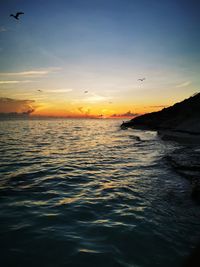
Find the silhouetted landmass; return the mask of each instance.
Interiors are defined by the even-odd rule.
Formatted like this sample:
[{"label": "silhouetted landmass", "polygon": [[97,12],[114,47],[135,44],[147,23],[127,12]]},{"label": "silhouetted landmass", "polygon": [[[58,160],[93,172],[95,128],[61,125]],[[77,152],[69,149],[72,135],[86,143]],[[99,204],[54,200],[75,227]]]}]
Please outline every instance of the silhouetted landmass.
[{"label": "silhouetted landmass", "polygon": [[160,111],[146,114],[136,117],[129,121],[122,124],[122,127],[126,127],[145,128],[155,130],[166,130],[192,134],[200,135],[200,92],[181,102],[177,103],[172,106],[165,108]]},{"label": "silhouetted landmass", "polygon": [[21,119],[28,118],[30,117],[30,113],[32,112],[28,111],[26,112],[18,113],[18,112],[2,113],[0,113],[0,119]]}]

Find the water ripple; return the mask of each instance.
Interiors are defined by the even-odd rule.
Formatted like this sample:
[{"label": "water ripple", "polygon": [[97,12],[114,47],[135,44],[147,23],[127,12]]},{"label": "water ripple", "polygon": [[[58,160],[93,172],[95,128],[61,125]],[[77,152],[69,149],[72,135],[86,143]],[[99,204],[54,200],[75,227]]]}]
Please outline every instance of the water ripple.
[{"label": "water ripple", "polygon": [[0,196],[1,202],[0,226],[2,259],[2,266],[86,266],[118,266],[153,267],[177,266],[191,250],[198,239],[200,211],[190,199],[188,182],[172,171],[167,165],[163,158],[169,151],[173,151],[177,145],[160,141],[154,132],[134,130],[121,131],[119,127],[120,122],[116,120],[32,120],[28,121],[8,121],[0,122],[0,128],[1,144],[0,148],[1,162]]}]

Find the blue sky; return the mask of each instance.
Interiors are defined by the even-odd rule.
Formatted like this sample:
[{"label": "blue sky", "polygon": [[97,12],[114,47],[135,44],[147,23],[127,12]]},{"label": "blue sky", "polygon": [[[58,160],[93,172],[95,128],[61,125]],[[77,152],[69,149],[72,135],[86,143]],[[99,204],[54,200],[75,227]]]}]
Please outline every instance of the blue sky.
[{"label": "blue sky", "polygon": [[[60,90],[65,87],[67,92],[72,92],[66,96],[68,103],[77,103],[80,98],[80,92],[85,88],[89,88],[92,93],[91,99],[107,99],[113,98],[121,107],[131,109],[131,100],[134,106],[141,105],[145,106],[148,101],[152,104],[159,102],[170,104],[199,90],[200,55],[199,51],[200,43],[200,21],[199,17],[200,5],[199,1],[169,0],[106,0],[76,0],[70,1],[66,0],[48,1],[37,0],[33,1],[25,0],[8,0],[1,1],[0,16],[0,82],[0,96],[17,98],[28,97],[43,103],[52,102],[47,95],[37,96],[34,89],[49,90]],[[20,74],[20,79],[17,73],[29,71],[47,71],[49,75],[37,75],[30,77]],[[14,13],[21,10],[25,13],[18,22],[9,17],[9,13]],[[144,85],[138,84],[137,79],[143,76],[147,78]],[[7,80],[22,81],[22,84],[2,83]]]}]

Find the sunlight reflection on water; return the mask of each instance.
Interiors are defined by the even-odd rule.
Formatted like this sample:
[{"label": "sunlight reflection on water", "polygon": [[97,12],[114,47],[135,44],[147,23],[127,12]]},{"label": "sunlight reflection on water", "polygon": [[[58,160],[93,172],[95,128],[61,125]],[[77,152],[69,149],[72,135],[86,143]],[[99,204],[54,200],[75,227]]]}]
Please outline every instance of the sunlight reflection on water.
[{"label": "sunlight reflection on water", "polygon": [[139,266],[143,267],[152,266],[177,266],[194,245],[197,238],[196,233],[200,231],[199,218],[200,212],[198,207],[190,200],[188,190],[188,182],[176,174],[166,163],[163,158],[167,153],[175,148],[175,144],[160,141],[155,132],[134,130],[122,131],[119,126],[122,121],[116,120],[28,120],[24,121],[0,121],[0,127],[1,145],[0,149],[1,157],[1,173],[0,186],[1,208],[0,222],[2,261],[5,266],[127,266]]}]

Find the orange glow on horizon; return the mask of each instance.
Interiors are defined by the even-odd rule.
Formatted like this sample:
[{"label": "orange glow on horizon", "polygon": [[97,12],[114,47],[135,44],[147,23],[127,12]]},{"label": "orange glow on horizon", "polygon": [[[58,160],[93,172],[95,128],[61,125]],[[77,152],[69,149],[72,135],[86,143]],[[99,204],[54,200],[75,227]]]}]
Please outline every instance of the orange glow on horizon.
[{"label": "orange glow on horizon", "polygon": [[50,101],[47,99],[41,99],[41,101],[14,99],[6,98],[2,100],[2,104],[0,109],[0,113],[3,112],[9,113],[10,112],[22,113],[30,115],[32,117],[46,117],[81,118],[102,118],[125,119],[131,119],[135,117],[146,113],[153,112],[161,110],[164,106],[154,102],[148,103],[143,102],[140,103],[136,101],[132,103],[132,101],[126,102],[121,102],[118,100],[94,102],[85,101],[75,99],[75,100],[55,99]]},{"label": "orange glow on horizon", "polygon": [[[117,115],[115,116],[107,114],[101,115],[103,114],[97,115],[99,114],[87,114],[89,115],[74,113],[68,113],[47,111],[48,112],[34,112],[31,114],[29,115],[32,117],[50,117],[71,118],[75,118],[79,119],[84,118],[89,118],[93,119],[98,118],[96,119],[100,118],[105,119],[109,118],[116,119],[131,119],[135,117],[137,117],[135,116]],[[138,116],[143,114],[138,114],[137,116]]]},{"label": "orange glow on horizon", "polygon": [[131,119],[135,117],[146,113],[158,111],[164,108],[164,106],[154,106],[134,105],[126,104],[100,105],[102,104],[95,105],[89,104],[91,105],[76,104],[64,103],[55,103],[51,104],[47,103],[41,103],[40,105],[36,106],[35,111],[30,116],[52,117],[75,118],[102,118]]},{"label": "orange glow on horizon", "polygon": [[71,111],[60,108],[56,107],[58,106],[51,107],[43,106],[39,108],[36,108],[34,112],[30,114],[32,115],[30,116],[45,117],[53,117],[74,118],[103,118],[124,119],[131,119],[133,118],[141,115],[147,113],[158,111],[164,108],[164,107],[155,106],[149,107],[139,106],[135,108],[135,112],[131,112],[131,110],[129,106],[123,105],[125,106],[120,106],[118,107],[116,106],[111,109],[102,108],[101,106],[97,107],[83,108],[80,113],[77,107],[72,107]]}]

